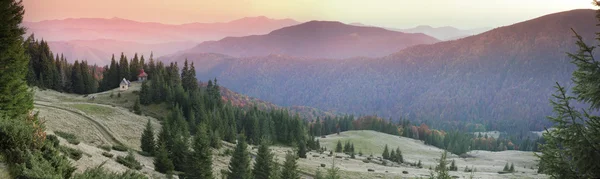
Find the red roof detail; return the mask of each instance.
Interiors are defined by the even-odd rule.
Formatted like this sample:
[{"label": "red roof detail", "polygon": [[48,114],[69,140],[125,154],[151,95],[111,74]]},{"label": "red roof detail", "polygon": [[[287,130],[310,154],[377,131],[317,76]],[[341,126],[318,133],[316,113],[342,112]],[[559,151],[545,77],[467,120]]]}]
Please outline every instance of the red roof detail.
[{"label": "red roof detail", "polygon": [[139,73],[138,77],[147,77],[148,76],[144,71],[142,68],[140,71],[140,75]]}]

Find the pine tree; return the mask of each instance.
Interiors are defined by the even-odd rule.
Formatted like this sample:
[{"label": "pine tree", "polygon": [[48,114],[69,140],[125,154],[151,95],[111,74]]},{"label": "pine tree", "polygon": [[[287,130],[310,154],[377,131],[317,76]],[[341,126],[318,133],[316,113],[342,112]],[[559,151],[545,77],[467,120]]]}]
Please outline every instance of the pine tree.
[{"label": "pine tree", "polygon": [[383,159],[387,159],[386,160],[390,158],[389,149],[388,150],[388,146],[386,143],[384,150],[382,154]]},{"label": "pine tree", "polygon": [[209,143],[209,139],[207,137],[207,129],[206,124],[202,123],[199,127],[194,138],[193,147],[193,151],[190,157],[188,167],[189,171],[186,171],[187,178],[209,179],[213,178],[212,171],[212,153],[210,149]]},{"label": "pine tree", "polygon": [[515,172],[514,164],[512,162],[511,165],[509,169],[510,172]]},{"label": "pine tree", "polygon": [[306,154],[307,151],[305,142],[302,140],[301,139],[298,143],[298,151],[297,153],[300,158],[305,158],[307,157]]},{"label": "pine tree", "polygon": [[2,24],[0,27],[0,51],[0,64],[2,65],[0,75],[0,115],[5,115],[8,117],[14,117],[25,114],[33,109],[33,97],[31,93],[27,88],[25,78],[27,74],[28,60],[25,54],[25,50],[22,45],[24,41],[22,37],[25,33],[25,29],[20,25],[24,14],[24,9],[20,2],[10,1],[5,1],[0,4],[1,11],[3,12],[0,16],[0,20]]},{"label": "pine tree", "polygon": [[447,166],[446,155],[447,157],[447,151],[444,151],[441,156],[441,158],[437,161],[439,162],[435,169],[436,173],[434,174],[433,172],[431,175],[432,178],[441,179],[450,179],[452,178],[449,174]]},{"label": "pine tree", "polygon": [[399,148],[399,146],[396,150],[396,162],[401,163],[403,163],[404,162],[402,153]]},{"label": "pine tree", "polygon": [[133,109],[133,110],[135,114],[141,115],[142,113],[140,104],[140,100],[138,99],[137,98],[134,104]]},{"label": "pine tree", "polygon": [[169,158],[167,149],[166,149],[164,144],[159,144],[159,145],[155,155],[154,162],[155,170],[159,172],[167,174],[171,174],[174,170],[174,166],[171,159]]},{"label": "pine tree", "polygon": [[273,154],[269,151],[269,149],[268,145],[266,141],[263,141],[259,147],[258,152],[256,158],[256,162],[253,169],[252,173],[254,179],[269,179],[272,175],[273,158]]},{"label": "pine tree", "polygon": [[393,162],[397,161],[396,156],[397,158],[395,151],[396,150],[391,150],[390,155],[389,161],[390,160],[391,161],[395,161]]},{"label": "pine tree", "polygon": [[[563,87],[557,83],[556,86],[557,92],[552,97],[556,99],[550,100],[556,115],[548,118],[554,123],[553,130],[547,130],[543,135],[546,144],[540,145],[541,152],[539,168],[541,172],[551,175],[554,178],[600,178],[600,162],[600,120],[600,116],[595,115],[600,108],[600,96],[599,89],[600,79],[598,75],[600,71],[600,62],[595,59],[594,51],[596,47],[587,45],[579,34],[575,33],[577,40],[576,44],[579,48],[576,54],[569,53],[568,55],[572,60],[571,62],[577,66],[577,70],[573,71],[572,80],[574,84],[572,92],[575,96],[568,95],[567,91],[571,91]],[[571,103],[575,100],[586,107],[576,107]],[[597,10],[596,17],[600,22],[600,11]],[[597,33],[596,41],[600,41],[600,33]],[[600,6],[599,1],[594,1],[595,6]]]},{"label": "pine tree", "polygon": [[298,173],[297,169],[298,165],[297,167],[296,155],[290,152],[289,151],[286,155],[286,159],[283,165],[283,166],[280,179],[281,178],[290,179],[300,179],[299,173]]},{"label": "pine tree", "polygon": [[331,168],[327,170],[327,176],[326,174],[325,179],[341,179],[341,177],[339,173],[339,168],[335,166],[335,157],[332,162]]},{"label": "pine tree", "polygon": [[235,149],[232,157],[229,164],[229,171],[227,175],[227,179],[247,179],[251,178],[250,163],[250,158],[249,153],[247,150],[247,146],[244,135],[240,135],[237,140],[236,148]]},{"label": "pine tree", "polygon": [[342,146],[341,141],[338,140],[335,150],[336,153],[341,153],[343,149],[342,150]]},{"label": "pine tree", "polygon": [[510,170],[509,167],[508,163],[506,163],[503,169],[503,171],[507,172],[508,171]]},{"label": "pine tree", "polygon": [[455,163],[455,160],[452,160],[449,170],[450,168],[450,171],[457,171],[458,169],[458,168]]},{"label": "pine tree", "polygon": [[141,139],[141,147],[142,151],[146,152],[150,154],[154,154],[156,149],[155,139],[154,135],[154,131],[150,120],[148,120],[146,127],[142,134]]}]

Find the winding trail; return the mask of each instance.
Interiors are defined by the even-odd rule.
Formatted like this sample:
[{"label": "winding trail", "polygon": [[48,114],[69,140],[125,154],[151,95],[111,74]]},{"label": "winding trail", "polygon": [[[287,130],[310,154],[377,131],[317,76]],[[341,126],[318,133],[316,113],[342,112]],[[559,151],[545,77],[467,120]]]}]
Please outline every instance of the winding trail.
[{"label": "winding trail", "polygon": [[[109,131],[106,126],[102,125],[101,123],[84,113],[74,110],[62,107],[59,107],[40,103],[36,101],[35,100],[34,105],[60,110],[74,114],[82,117],[87,120],[91,121],[94,125],[95,128],[99,130],[104,138],[108,139],[112,143],[118,145],[126,146],[128,145],[124,145],[124,143],[120,141],[110,132]],[[90,104],[92,103],[87,103]]]}]

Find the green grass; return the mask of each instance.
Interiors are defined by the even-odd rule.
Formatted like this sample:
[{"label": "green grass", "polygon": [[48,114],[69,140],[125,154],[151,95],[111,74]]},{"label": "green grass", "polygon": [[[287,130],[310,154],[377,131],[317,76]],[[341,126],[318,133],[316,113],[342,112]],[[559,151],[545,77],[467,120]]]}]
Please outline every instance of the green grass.
[{"label": "green grass", "polygon": [[110,109],[112,108],[97,105],[89,104],[71,104],[73,105],[69,105],[72,107],[82,111],[88,114],[99,115],[105,115],[103,116],[111,115],[113,112],[114,114],[114,109]]},{"label": "green grass", "polygon": [[70,143],[76,145],[78,145],[80,142],[77,137],[76,135],[70,133],[59,131],[55,131],[55,134],[60,137],[65,139]]}]

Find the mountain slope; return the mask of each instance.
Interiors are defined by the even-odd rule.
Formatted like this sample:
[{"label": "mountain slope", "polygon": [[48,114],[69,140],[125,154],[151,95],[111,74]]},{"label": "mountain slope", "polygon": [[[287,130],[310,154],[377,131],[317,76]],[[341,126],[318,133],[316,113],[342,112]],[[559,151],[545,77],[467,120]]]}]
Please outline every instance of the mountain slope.
[{"label": "mountain slope", "polygon": [[50,20],[38,22],[24,22],[23,26],[28,27],[27,34],[34,33],[37,37],[41,37],[47,41],[95,40],[98,39],[109,39],[142,43],[161,43],[181,41],[193,41],[198,43],[203,41],[212,40],[216,40],[230,36],[245,36],[250,35],[265,34],[273,30],[299,23],[290,19],[270,19],[262,16],[260,17],[249,17],[223,23],[195,23],[175,25],[147,22],[139,22],[125,19],[115,18],[110,19],[94,18],[84,18],[57,20]]},{"label": "mountain slope", "polygon": [[281,105],[302,105],[345,113],[375,114],[396,119],[402,117],[417,120],[437,121],[429,126],[446,130],[460,123],[485,123],[488,130],[529,129],[538,130],[549,124],[545,117],[552,114],[548,101],[554,90],[555,81],[568,86],[570,76],[575,67],[566,56],[565,52],[576,52],[571,27],[588,40],[592,40],[597,29],[594,10],[573,10],[549,15],[509,26],[499,28],[477,35],[453,41],[442,42],[430,45],[421,45],[408,48],[383,58],[369,59],[328,60],[272,55],[264,57],[233,59],[214,75],[222,85],[239,92]]},{"label": "mountain slope", "polygon": [[193,48],[185,51],[184,53],[194,52],[195,53],[218,53],[238,57],[265,56],[271,54],[277,54],[302,57],[323,58],[347,58],[359,56],[370,57],[380,57],[410,46],[421,44],[429,44],[438,42],[438,40],[423,34],[408,34],[400,32],[389,31],[381,28],[371,27],[363,27],[347,25],[339,22],[319,21],[312,21],[303,24],[282,28],[265,35],[260,35],[241,37],[230,37],[217,41],[204,42]]}]

